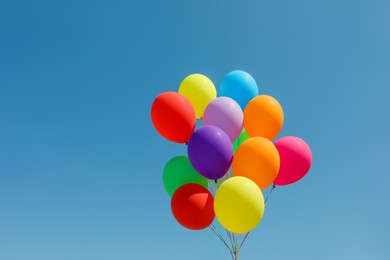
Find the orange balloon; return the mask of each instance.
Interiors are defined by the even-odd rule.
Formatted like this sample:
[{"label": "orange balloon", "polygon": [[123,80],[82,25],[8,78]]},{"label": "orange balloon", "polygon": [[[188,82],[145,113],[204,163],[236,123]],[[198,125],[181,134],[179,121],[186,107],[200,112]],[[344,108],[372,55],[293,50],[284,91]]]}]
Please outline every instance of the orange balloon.
[{"label": "orange balloon", "polygon": [[282,108],[279,102],[274,98],[268,95],[259,95],[251,100],[247,105],[244,111],[244,127],[247,133],[250,137],[259,136],[265,137],[270,140],[274,139],[278,134],[283,126],[284,116]]},{"label": "orange balloon", "polygon": [[270,185],[271,185],[277,176],[280,165],[280,160],[278,151],[271,141],[263,137],[252,137],[243,142],[238,148],[234,156],[232,165],[234,176],[243,176],[248,178],[255,182],[259,187],[262,190],[266,189]]}]

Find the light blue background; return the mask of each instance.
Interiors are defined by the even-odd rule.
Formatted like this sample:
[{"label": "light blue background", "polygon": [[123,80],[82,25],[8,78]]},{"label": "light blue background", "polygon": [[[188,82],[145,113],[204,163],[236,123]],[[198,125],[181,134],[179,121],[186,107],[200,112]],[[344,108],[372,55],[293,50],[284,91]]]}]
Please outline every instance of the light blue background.
[{"label": "light blue background", "polygon": [[163,166],[173,156],[186,154],[185,146],[168,142],[156,133],[150,121],[150,106],[156,96],[165,91],[175,91],[184,77],[192,73],[202,73],[210,77],[217,87],[225,74],[236,69],[246,70],[257,80],[260,92],[274,96],[282,104],[285,114],[285,125],[279,136],[296,135],[306,140],[311,146],[314,158],[311,171],[304,179],[294,185],[277,188],[271,196],[262,222],[249,237],[241,252],[241,259],[385,260],[390,258],[389,245],[389,163],[390,29],[390,2],[386,0],[340,0],[206,1],[2,1],[0,5],[0,260],[29,260],[220,259],[229,259],[229,253],[210,230],[195,232],[184,229],[176,223],[170,211],[170,200],[163,188],[161,177]]}]

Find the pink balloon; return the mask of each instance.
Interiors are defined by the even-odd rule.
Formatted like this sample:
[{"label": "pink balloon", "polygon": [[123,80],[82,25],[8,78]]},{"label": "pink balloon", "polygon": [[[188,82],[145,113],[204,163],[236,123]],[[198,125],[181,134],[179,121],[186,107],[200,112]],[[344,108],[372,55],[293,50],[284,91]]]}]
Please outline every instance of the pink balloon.
[{"label": "pink balloon", "polygon": [[242,131],[243,127],[243,121],[244,119],[242,110],[238,103],[232,99],[228,97],[218,97],[209,103],[205,110],[202,121],[204,125],[212,125],[216,126],[225,132],[229,137],[232,142],[233,142],[238,138]]},{"label": "pink balloon", "polygon": [[281,138],[274,143],[279,153],[280,159],[280,168],[277,176],[274,182],[275,185],[287,185],[296,182],[304,177],[310,169],[312,161],[312,153],[307,143],[303,140],[297,137],[291,136]]}]

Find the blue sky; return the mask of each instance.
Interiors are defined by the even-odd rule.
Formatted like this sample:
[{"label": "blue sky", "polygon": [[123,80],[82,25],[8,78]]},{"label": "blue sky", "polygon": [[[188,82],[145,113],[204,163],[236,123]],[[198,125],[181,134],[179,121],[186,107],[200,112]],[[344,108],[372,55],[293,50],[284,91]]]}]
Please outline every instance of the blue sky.
[{"label": "blue sky", "polygon": [[257,80],[259,92],[274,96],[282,105],[285,115],[285,125],[279,136],[296,135],[306,140],[313,150],[313,167],[306,177],[294,185],[278,188],[272,193],[262,222],[248,238],[241,252],[241,259],[356,259],[388,259],[390,255],[388,244],[389,225],[388,188],[390,184],[389,150],[390,42],[390,2],[386,0],[362,1],[358,0],[198,1],[82,1],[3,1],[0,5],[0,259],[14,260],[193,259],[230,259],[228,252],[210,230],[195,232],[184,229],[176,223],[170,211],[170,201],[162,185],[161,176],[164,165],[173,156],[186,154],[185,146],[168,142],[156,133],[150,121],[150,106],[156,96],[165,91],[175,91],[184,77],[193,73],[204,73],[218,86],[225,74],[236,69],[246,70]]}]

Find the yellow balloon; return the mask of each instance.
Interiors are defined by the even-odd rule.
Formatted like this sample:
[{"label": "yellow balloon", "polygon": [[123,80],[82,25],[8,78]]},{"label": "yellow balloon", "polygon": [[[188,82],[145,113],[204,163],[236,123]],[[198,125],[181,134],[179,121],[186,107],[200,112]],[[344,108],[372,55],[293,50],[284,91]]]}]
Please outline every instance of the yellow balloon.
[{"label": "yellow balloon", "polygon": [[243,234],[248,232],[255,228],[259,224],[264,212],[264,198],[262,193],[258,186],[251,180],[245,177],[235,176],[228,179],[222,183],[215,194],[214,205],[215,214],[218,220],[223,227],[231,232],[238,234]]},{"label": "yellow balloon", "polygon": [[280,159],[278,151],[274,144],[269,140],[263,137],[251,137],[245,141],[239,146],[233,159],[232,166],[234,176],[241,176],[249,178],[257,184],[261,190],[263,190],[273,183],[277,176],[280,166]]},{"label": "yellow balloon", "polygon": [[274,98],[268,95],[259,95],[251,100],[247,105],[244,111],[244,127],[247,133],[250,137],[259,136],[265,137],[270,140],[274,139],[280,131],[283,125],[284,119],[284,114],[281,106],[279,102]]},{"label": "yellow balloon", "polygon": [[217,94],[216,89],[212,81],[207,77],[201,74],[191,74],[182,81],[180,86],[178,92],[184,96],[189,100],[193,107],[195,111],[197,118],[202,118],[204,111],[209,103],[216,98]]}]

